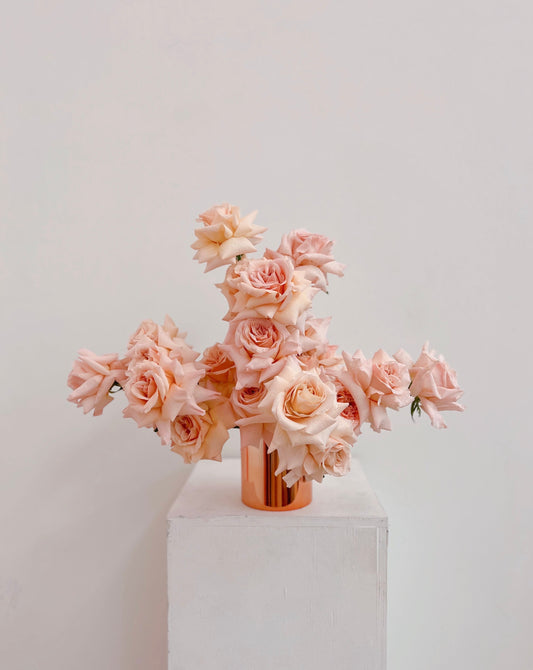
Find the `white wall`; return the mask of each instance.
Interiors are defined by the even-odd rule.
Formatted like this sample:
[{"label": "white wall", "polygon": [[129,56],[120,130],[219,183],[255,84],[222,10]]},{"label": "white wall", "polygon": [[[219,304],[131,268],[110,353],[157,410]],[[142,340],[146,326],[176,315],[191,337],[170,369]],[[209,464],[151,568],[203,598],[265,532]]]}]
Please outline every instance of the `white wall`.
[{"label": "white wall", "polygon": [[390,516],[389,666],[391,670],[529,669],[533,664],[532,619],[531,369],[532,61],[533,8],[527,0],[446,2],[186,1],[72,2],[13,2],[4,10],[1,32],[0,180],[2,324],[2,439],[0,475],[0,667],[12,670],[162,670],[165,666],[165,512],[190,471],[150,434],[121,419],[119,398],[96,420],[66,403],[66,376],[79,346],[102,352],[119,351],[142,318],[172,315],[198,350],[224,335],[224,300],[213,285],[222,271],[205,275],[192,258],[194,216],[212,203],[228,199],[247,211],[257,208],[270,247],[291,227],[305,227],[337,239],[337,257],[348,265],[344,280],[332,278],[330,295],[317,298],[316,313],[333,316],[331,339],[345,349],[416,351],[427,337],[458,370],[468,412],[449,417],[449,431],[433,431],[425,418],[413,426],[407,414],[395,416],[392,434],[364,434],[355,449]]}]

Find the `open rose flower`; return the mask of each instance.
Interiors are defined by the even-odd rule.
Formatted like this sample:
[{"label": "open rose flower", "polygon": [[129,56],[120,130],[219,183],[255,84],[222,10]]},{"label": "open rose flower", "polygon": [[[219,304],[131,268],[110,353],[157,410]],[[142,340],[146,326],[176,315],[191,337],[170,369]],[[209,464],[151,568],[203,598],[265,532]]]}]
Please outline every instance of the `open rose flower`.
[{"label": "open rose flower", "polygon": [[333,384],[323,381],[316,371],[303,371],[294,357],[289,357],[283,370],[273,379],[266,383],[267,391],[264,399],[258,404],[263,413],[257,420],[275,425],[272,439],[269,445],[269,452],[278,451],[279,465],[276,474],[301,467],[308,453],[309,445],[323,447],[327,442],[336,424],[337,418],[344,407],[336,402],[336,392]]},{"label": "open rose flower", "polygon": [[74,362],[73,367],[68,377],[67,384],[73,390],[67,399],[82,408],[85,414],[93,410],[94,417],[102,414],[104,407],[112,401],[109,391],[115,383],[121,386],[125,384],[125,364],[116,354],[98,355],[87,349],[81,349],[78,353],[78,359]]},{"label": "open rose flower", "polygon": [[356,439],[353,432],[351,423],[340,415],[326,443],[305,445],[307,450],[300,465],[291,468],[283,478],[290,488],[302,477],[308,480],[312,479],[320,483],[323,481],[324,475],[343,476],[350,470],[351,458],[351,447]]},{"label": "open rose flower", "polygon": [[285,257],[277,259],[244,259],[229,267],[224,282],[217,284],[228,301],[229,310],[224,319],[228,321],[236,317],[240,319],[254,317],[273,319],[284,325],[296,325],[303,314],[310,307],[312,298],[316,291],[305,277],[303,272],[295,271],[292,261]]},{"label": "open rose flower", "polygon": [[387,408],[396,410],[410,403],[412,399],[409,389],[410,379],[407,366],[399,362],[380,349],[374,355],[372,359],[367,360],[359,350],[351,357],[343,351],[343,356],[346,367],[346,373],[341,373],[337,376],[351,394],[357,405],[361,421],[369,421],[374,431],[379,432],[383,429],[391,430],[390,420],[387,414]]},{"label": "open rose flower", "polygon": [[343,440],[331,437],[328,443],[322,464],[326,474],[337,477],[346,475],[350,471],[351,461],[351,449],[349,444]]},{"label": "open rose flower", "polygon": [[205,366],[205,377],[202,384],[226,397],[230,397],[236,382],[236,370],[234,361],[222,347],[220,343],[216,344],[206,349],[201,360],[201,364]]},{"label": "open rose flower", "polygon": [[274,257],[279,254],[291,257],[296,267],[304,271],[306,278],[310,280],[312,284],[323,291],[327,291],[327,273],[343,276],[344,265],[336,261],[331,252],[333,241],[322,235],[311,233],[303,229],[297,229],[283,236],[281,243],[276,253],[269,250],[264,254],[268,257]]},{"label": "open rose flower", "polygon": [[228,430],[218,411],[218,403],[202,403],[203,415],[192,414],[188,415],[179,415],[170,423],[170,440],[171,450],[181,455],[186,463],[194,463],[203,459],[221,461],[221,454],[222,448],[229,436]]},{"label": "open rose flower", "polygon": [[296,328],[277,323],[269,319],[259,318],[249,318],[231,321],[225,342],[221,347],[235,363],[237,376],[237,387],[247,386],[252,387],[272,378],[284,366],[286,357],[299,352],[299,332]]},{"label": "open rose flower", "polygon": [[157,428],[163,444],[168,444],[170,439],[170,423],[179,415],[192,414],[203,415],[204,411],[198,403],[219,397],[218,393],[198,385],[199,380],[204,376],[204,369],[197,366],[194,362],[182,364],[176,359],[171,359],[166,349],[162,348],[152,350],[158,354],[158,360],[134,359],[130,364],[127,371],[127,380],[124,389],[129,404],[123,411],[124,416],[132,418],[136,421],[139,427]]},{"label": "open rose flower", "polygon": [[238,419],[257,417],[263,412],[259,407],[259,403],[263,400],[267,391],[265,384],[261,384],[260,386],[250,387],[235,388],[231,396],[230,400]]},{"label": "open rose flower", "polygon": [[325,369],[333,369],[342,365],[342,359],[337,353],[337,347],[334,345],[330,345],[327,339],[327,331],[331,318],[324,318],[320,319],[312,316],[308,316],[305,321],[302,335],[300,339],[301,343],[301,352],[298,356],[298,361],[304,370],[310,370],[316,368],[320,370]]},{"label": "open rose flower", "polygon": [[239,208],[226,203],[214,206],[199,216],[198,219],[203,225],[195,230],[195,234],[198,239],[190,246],[198,252],[193,257],[201,263],[206,262],[206,272],[226,264],[231,264],[237,256],[257,251],[255,246],[262,238],[262,234],[267,229],[254,224],[257,211],[241,218]]},{"label": "open rose flower", "polygon": [[410,390],[412,396],[419,399],[420,408],[429,415],[432,425],[437,428],[447,428],[440,412],[449,410],[464,411],[464,407],[457,402],[463,393],[457,382],[456,372],[450,368],[442,355],[437,356],[436,352],[429,349],[429,343],[425,343],[418,360],[414,363],[408,354],[401,349],[394,357],[408,367],[412,382]]},{"label": "open rose flower", "polygon": [[170,358],[176,359],[182,363],[188,363],[197,359],[199,353],[193,350],[185,341],[186,333],[180,331],[171,318],[167,315],[162,326],[150,320],[143,321],[129,340],[126,360],[130,362],[135,359],[159,360],[159,349],[166,349]]},{"label": "open rose flower", "polygon": [[[341,412],[341,416],[351,422],[353,432],[356,437],[361,433],[361,420],[358,406],[356,401],[349,389],[337,378],[334,381],[337,394],[337,402],[344,405],[343,411]],[[367,402],[363,403],[367,408]]]}]

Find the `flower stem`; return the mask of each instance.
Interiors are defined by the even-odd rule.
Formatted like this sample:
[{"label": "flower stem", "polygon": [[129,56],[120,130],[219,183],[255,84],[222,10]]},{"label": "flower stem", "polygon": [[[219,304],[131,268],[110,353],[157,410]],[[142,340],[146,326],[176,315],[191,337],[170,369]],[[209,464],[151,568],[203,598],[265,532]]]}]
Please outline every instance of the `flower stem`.
[{"label": "flower stem", "polygon": [[414,413],[417,412],[419,417],[421,416],[420,397],[416,396],[413,401],[410,408],[411,417],[414,422]]}]

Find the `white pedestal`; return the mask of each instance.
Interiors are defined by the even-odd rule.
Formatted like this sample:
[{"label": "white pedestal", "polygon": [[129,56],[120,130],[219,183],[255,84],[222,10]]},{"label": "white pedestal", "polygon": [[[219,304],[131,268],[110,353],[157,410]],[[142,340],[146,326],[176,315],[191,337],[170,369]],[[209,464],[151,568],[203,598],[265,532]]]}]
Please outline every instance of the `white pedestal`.
[{"label": "white pedestal", "polygon": [[383,670],[385,666],[387,517],[356,461],[352,465],[352,472],[345,478],[329,478],[322,484],[314,484],[313,503],[304,509],[288,512],[267,512],[250,509],[240,502],[240,460],[230,459],[221,463],[199,462],[168,514],[169,670],[345,670]]}]

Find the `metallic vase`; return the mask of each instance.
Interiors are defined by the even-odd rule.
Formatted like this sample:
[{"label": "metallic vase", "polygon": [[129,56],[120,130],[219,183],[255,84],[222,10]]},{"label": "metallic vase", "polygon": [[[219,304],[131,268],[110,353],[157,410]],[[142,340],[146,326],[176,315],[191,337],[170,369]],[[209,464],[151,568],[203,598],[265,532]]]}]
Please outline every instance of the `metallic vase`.
[{"label": "metallic vase", "polygon": [[287,471],[274,475],[279,463],[278,455],[276,451],[269,454],[267,445],[262,441],[260,447],[241,445],[242,491],[242,502],[246,505],[256,509],[270,511],[286,511],[298,509],[307,506],[312,501],[312,482],[301,479],[289,488],[283,479]]}]

